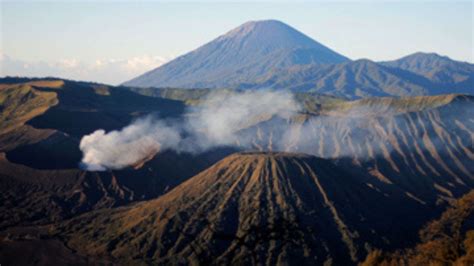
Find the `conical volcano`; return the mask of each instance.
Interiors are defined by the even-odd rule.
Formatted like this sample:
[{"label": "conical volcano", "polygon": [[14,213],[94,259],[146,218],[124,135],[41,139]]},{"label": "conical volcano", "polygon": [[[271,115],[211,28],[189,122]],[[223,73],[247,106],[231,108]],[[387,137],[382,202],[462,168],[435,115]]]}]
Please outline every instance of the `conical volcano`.
[{"label": "conical volcano", "polygon": [[[401,232],[416,232],[420,224],[410,222],[414,218],[419,219],[426,214],[415,201],[398,192],[388,196],[369,187],[365,183],[330,161],[307,155],[282,153],[240,153],[229,156],[157,199],[121,208],[91,212],[63,224],[57,229],[59,233],[67,236],[69,246],[90,255],[111,256],[121,260],[132,260],[168,264],[190,263],[247,264],[322,263],[329,261],[339,264],[349,264],[364,257],[367,245],[383,246],[396,244]],[[398,217],[405,217],[404,225],[393,228],[393,222]]]},{"label": "conical volcano", "polygon": [[341,63],[349,60],[293,28],[279,21],[273,20],[247,22],[197,49],[186,54],[166,64],[125,83],[126,86],[147,87],[170,87],[199,88],[208,87],[213,88],[234,86],[238,84],[242,84],[245,80],[252,81],[272,71],[272,69],[315,63]]}]

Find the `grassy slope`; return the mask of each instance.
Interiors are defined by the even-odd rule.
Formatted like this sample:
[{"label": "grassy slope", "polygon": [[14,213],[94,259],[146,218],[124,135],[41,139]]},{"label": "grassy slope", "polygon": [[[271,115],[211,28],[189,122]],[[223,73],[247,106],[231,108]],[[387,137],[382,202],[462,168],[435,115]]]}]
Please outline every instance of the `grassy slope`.
[{"label": "grassy slope", "polygon": [[1,109],[0,118],[0,135],[19,127],[33,118],[42,114],[51,107],[58,104],[57,94],[54,92],[46,92],[35,89],[30,85],[23,84],[19,85],[6,87],[0,89],[0,111]]}]

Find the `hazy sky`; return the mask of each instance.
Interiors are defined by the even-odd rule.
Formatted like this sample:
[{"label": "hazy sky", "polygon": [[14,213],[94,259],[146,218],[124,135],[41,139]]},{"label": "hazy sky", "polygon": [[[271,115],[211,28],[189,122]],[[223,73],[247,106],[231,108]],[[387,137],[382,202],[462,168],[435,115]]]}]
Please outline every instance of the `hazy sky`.
[{"label": "hazy sky", "polygon": [[474,6],[473,1],[457,2],[410,2],[404,1],[378,2],[374,1],[337,3],[331,2],[248,2],[233,3],[203,2],[176,3],[170,2],[122,2],[100,1],[75,2],[1,1],[1,66],[0,75],[22,75],[37,76],[52,75],[70,78],[92,80],[116,84],[157,66],[170,59],[198,47],[248,20],[278,19],[292,26],[336,51],[352,59],[367,58],[377,61],[395,59],[417,51],[434,52],[459,60],[474,62],[473,33],[474,29],[473,20]]}]

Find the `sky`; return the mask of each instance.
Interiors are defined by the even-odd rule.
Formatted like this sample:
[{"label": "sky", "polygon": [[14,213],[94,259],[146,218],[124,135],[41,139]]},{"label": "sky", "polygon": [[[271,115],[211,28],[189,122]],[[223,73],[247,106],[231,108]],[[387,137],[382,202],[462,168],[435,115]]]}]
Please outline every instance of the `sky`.
[{"label": "sky", "polygon": [[368,58],[375,61],[392,60],[418,51],[433,52],[462,61],[474,62],[474,1],[353,1],[347,2],[311,1],[265,1],[261,2],[241,1],[169,2],[159,1],[134,2],[94,1],[57,1],[49,2],[20,0],[12,1],[1,0],[0,24],[0,76],[10,75],[19,76],[51,76],[116,84],[126,81],[204,44],[249,20],[276,19],[286,23],[334,50],[352,59]]}]

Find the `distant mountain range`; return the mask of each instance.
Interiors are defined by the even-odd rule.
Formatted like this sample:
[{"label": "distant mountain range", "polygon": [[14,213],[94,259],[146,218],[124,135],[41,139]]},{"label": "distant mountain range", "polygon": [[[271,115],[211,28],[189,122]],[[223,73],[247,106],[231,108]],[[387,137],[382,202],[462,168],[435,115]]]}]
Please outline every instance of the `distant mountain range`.
[{"label": "distant mountain range", "polygon": [[266,88],[317,92],[352,99],[377,96],[399,96],[432,95],[451,93],[472,93],[474,89],[474,65],[464,62],[460,62],[432,53],[416,53],[397,60],[385,62],[374,62],[366,59],[353,61],[308,37],[295,29],[279,21],[271,20],[247,22],[199,48],[123,84],[124,86],[140,87],[219,88],[257,89]]}]

